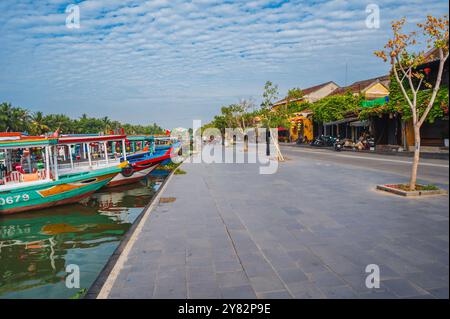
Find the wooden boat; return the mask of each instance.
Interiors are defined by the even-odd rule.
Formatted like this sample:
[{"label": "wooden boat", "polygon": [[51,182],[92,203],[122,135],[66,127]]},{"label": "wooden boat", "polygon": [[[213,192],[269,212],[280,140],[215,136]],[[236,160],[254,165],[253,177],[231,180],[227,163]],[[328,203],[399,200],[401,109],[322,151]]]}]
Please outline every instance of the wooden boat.
[{"label": "wooden boat", "polygon": [[[66,174],[60,174],[58,169],[57,138],[48,138],[23,136],[19,134],[12,136],[0,133],[0,150],[5,156],[1,167],[0,184],[0,214],[11,214],[26,211],[40,209],[77,202],[81,199],[88,196],[108,183],[128,164],[126,161],[114,166]],[[20,154],[21,159],[25,158],[25,162],[22,166],[14,162],[14,156]],[[31,149],[38,155],[40,159],[32,158]]]},{"label": "wooden boat", "polygon": [[113,187],[127,184],[134,183],[144,178],[149,174],[162,163],[171,158],[172,149],[167,149],[169,150],[164,150],[151,152],[151,151],[129,155],[127,156],[128,166],[126,167],[105,186],[107,187]]},{"label": "wooden boat", "polygon": [[[59,138],[58,143],[61,147],[67,147],[68,152],[65,157],[69,159],[70,163],[66,163],[61,169],[65,174],[70,173],[88,170],[94,168],[114,166],[127,160],[128,164],[105,187],[114,187],[134,183],[144,178],[161,163],[171,158],[173,152],[173,148],[155,151],[153,136],[145,135],[134,135],[130,136],[122,135],[68,135]],[[79,151],[74,160],[73,148],[78,146]],[[96,155],[95,160],[92,155]],[[97,151],[93,152],[94,147]]]}]

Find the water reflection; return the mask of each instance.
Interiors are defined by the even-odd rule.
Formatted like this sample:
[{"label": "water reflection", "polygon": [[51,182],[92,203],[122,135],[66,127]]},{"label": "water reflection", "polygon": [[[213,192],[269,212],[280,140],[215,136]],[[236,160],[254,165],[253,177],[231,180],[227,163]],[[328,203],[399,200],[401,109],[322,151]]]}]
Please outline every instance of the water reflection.
[{"label": "water reflection", "polygon": [[120,241],[122,237],[150,200],[161,183],[162,177],[153,177],[144,182],[98,192],[82,203],[75,205],[57,207],[45,210],[8,216],[0,218],[0,298],[67,298],[76,294],[78,290],[66,288],[65,283],[66,272],[65,267],[69,264],[77,264],[80,268],[81,278],[81,288],[89,288]]}]

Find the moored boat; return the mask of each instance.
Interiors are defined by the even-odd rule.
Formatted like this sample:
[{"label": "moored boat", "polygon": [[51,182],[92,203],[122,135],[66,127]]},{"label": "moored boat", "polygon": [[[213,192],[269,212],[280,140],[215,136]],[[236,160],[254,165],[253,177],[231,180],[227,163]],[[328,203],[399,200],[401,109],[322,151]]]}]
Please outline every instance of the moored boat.
[{"label": "moored boat", "polygon": [[65,163],[59,168],[65,174],[90,170],[94,168],[109,167],[127,161],[128,165],[124,166],[120,173],[115,176],[111,181],[107,183],[106,187],[114,187],[134,183],[144,178],[160,164],[170,159],[173,154],[173,148],[171,145],[168,149],[160,150],[155,150],[154,137],[149,135],[68,135],[59,137],[58,143],[62,150]]},{"label": "moored boat", "polygon": [[125,165],[129,165],[126,161],[113,166],[85,171],[60,174],[58,169],[57,138],[34,137],[24,136],[19,133],[13,136],[0,133],[0,150],[4,156],[2,162],[0,180],[0,214],[9,214],[45,208],[77,202],[81,199],[88,196],[105,185],[119,173]]},{"label": "moored boat", "polygon": [[162,163],[171,158],[171,149],[163,150],[151,152],[151,151],[129,155],[127,156],[128,166],[126,167],[105,186],[107,187],[114,187],[127,184],[134,183],[144,178],[149,174]]}]

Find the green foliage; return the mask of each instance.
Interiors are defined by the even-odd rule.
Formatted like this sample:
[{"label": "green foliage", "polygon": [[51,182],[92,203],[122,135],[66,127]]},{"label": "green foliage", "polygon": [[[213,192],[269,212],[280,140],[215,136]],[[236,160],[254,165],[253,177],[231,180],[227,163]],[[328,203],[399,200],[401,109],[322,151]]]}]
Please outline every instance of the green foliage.
[{"label": "green foliage", "polygon": [[[401,114],[403,119],[408,119],[412,117],[411,110],[401,91],[400,87],[396,80],[394,75],[391,75],[390,88],[390,99],[385,111],[386,112],[397,112]],[[427,117],[427,121],[433,123],[436,118],[442,118],[448,111],[448,87],[441,86],[438,92],[432,108]],[[422,115],[431,98],[432,90],[428,88],[424,90],[419,90],[417,94],[417,108],[420,117]],[[412,99],[412,95],[411,90],[407,91],[409,97]]]},{"label": "green foliage", "polygon": [[359,109],[361,101],[361,97],[352,95],[351,93],[347,93],[343,95],[334,95],[325,97],[322,99],[311,104],[310,104],[309,108],[314,112],[314,121],[319,122],[329,122],[338,120],[344,118],[344,114],[350,111],[356,111]]},{"label": "green foliage", "polygon": [[0,131],[8,131],[27,132],[31,134],[38,135],[56,131],[58,128],[62,134],[83,134],[104,132],[106,133],[120,128],[124,128],[126,134],[164,134],[166,131],[155,123],[147,126],[139,125],[123,124],[118,121],[114,121],[106,117],[100,118],[88,117],[85,113],[78,119],[74,120],[63,114],[51,114],[45,115],[41,112],[37,112],[33,114],[27,110],[19,107],[13,107],[8,103],[2,103],[0,106]]},{"label": "green foliage", "polygon": [[179,168],[174,172],[174,175],[185,175],[186,173],[187,172]]},{"label": "green foliage", "polygon": [[303,101],[299,102],[293,102],[288,105],[288,110],[286,111],[290,114],[303,111],[311,108],[312,104],[306,101]]},{"label": "green foliage", "polygon": [[263,99],[261,106],[264,109],[271,109],[275,100],[278,99],[279,92],[278,89],[278,85],[274,85],[271,81],[267,81],[264,86]]},{"label": "green foliage", "polygon": [[[429,191],[438,190],[440,189],[436,186],[431,184],[426,185],[416,184],[415,189],[417,191]],[[394,185],[389,185],[389,186],[400,189],[404,191],[411,191],[410,186],[409,184],[398,184]]]},{"label": "green foliage", "polygon": [[[412,114],[411,109],[401,91],[400,87],[393,74],[391,75],[389,91],[390,91],[388,103],[382,106],[371,107],[362,109],[358,116],[362,119],[366,119],[370,116],[392,113],[397,113],[401,114],[403,119],[407,120],[412,118]],[[438,92],[434,103],[427,117],[428,122],[433,123],[436,119],[444,117],[448,112],[448,106],[449,100],[448,91],[448,87],[441,86]],[[431,89],[426,89],[424,90],[419,90],[417,94],[417,108],[420,117],[422,115],[431,97],[432,91]],[[411,90],[407,91],[409,97],[412,99],[412,95]],[[409,87],[408,86],[405,82],[405,87]]]},{"label": "green foliage", "polygon": [[85,294],[87,293],[87,289],[85,288],[80,289],[74,296],[73,296],[68,299],[80,299],[84,298]]},{"label": "green foliage", "polygon": [[288,90],[287,96],[286,100],[287,98],[288,103],[293,100],[295,100],[303,98],[304,95],[302,90],[299,88],[293,88]]},{"label": "green foliage", "polygon": [[181,163],[168,162],[170,163],[168,163],[164,165],[159,166],[159,169],[169,170],[173,170],[177,168],[180,164]]},{"label": "green foliage", "polygon": [[[297,101],[302,98],[304,95],[301,89],[295,88],[289,90],[286,99],[286,103],[281,105],[276,108],[273,108],[273,103],[278,95],[278,86],[267,80],[264,90],[262,108],[253,115],[261,118],[263,126],[267,128],[284,127],[290,127],[289,118],[293,113],[305,109],[305,104],[301,101]],[[272,97],[269,100],[268,97]]]},{"label": "green foliage", "polygon": [[0,106],[0,131],[13,131],[15,130],[22,131],[27,129],[29,124],[31,121],[31,117],[29,111],[19,107],[12,107],[10,103],[2,103]]},{"label": "green foliage", "polygon": [[221,107],[221,114],[214,117],[213,121],[201,127],[201,131],[202,135],[207,128],[216,128],[220,130],[223,135],[227,127],[232,129],[239,128],[243,130],[253,124],[255,116],[259,115],[258,111],[250,111],[254,107],[252,100],[243,100],[239,103]]}]

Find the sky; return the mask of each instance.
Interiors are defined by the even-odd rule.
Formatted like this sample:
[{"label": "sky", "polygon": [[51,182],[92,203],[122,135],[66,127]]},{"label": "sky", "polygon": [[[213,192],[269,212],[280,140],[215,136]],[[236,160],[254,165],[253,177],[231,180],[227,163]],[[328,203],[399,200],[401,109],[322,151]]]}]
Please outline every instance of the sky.
[{"label": "sky", "polygon": [[[259,106],[265,81],[269,80],[279,86],[280,98],[292,87],[304,88],[331,80],[342,86],[352,82],[386,74],[390,66],[373,55],[373,51],[382,48],[390,35],[390,21],[406,16],[410,25],[423,21],[428,13],[441,16],[449,12],[448,2],[441,0],[422,1],[380,0],[285,1],[277,0],[220,1],[216,0],[85,0],[0,0],[0,101],[46,113],[63,113],[75,118],[86,112],[89,116],[105,117],[134,124],[149,124],[155,122],[166,128],[191,127],[194,118],[206,122],[219,113],[221,106],[235,103],[244,98],[251,99]],[[80,28],[67,28],[66,23],[66,7],[71,4],[78,4],[80,12]],[[367,4],[377,4],[380,10],[380,28],[366,28]]]}]

